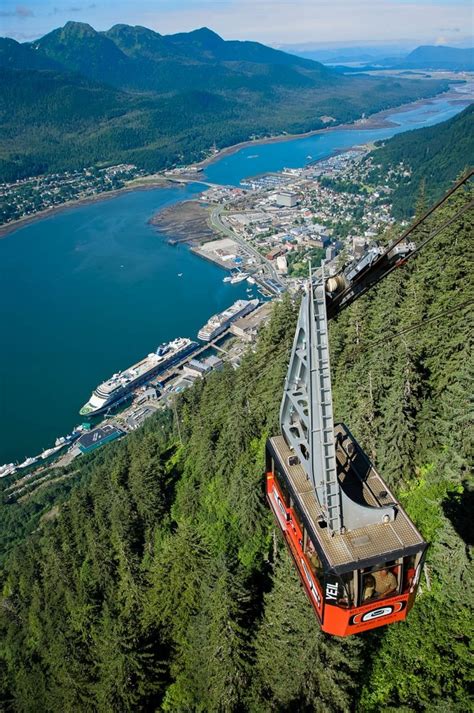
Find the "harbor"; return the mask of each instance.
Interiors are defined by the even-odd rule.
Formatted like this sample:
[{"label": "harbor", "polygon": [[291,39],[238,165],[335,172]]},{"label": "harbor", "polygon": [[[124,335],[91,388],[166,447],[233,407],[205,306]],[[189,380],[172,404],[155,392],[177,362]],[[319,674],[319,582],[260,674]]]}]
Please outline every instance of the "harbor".
[{"label": "harbor", "polygon": [[[77,421],[77,411],[95,384],[124,366],[134,363],[155,344],[170,341],[180,334],[195,334],[210,315],[220,312],[237,299],[249,297],[248,286],[253,288],[252,298],[258,296],[258,288],[278,296],[280,287],[274,277],[261,275],[243,263],[225,269],[212,260],[202,258],[180,243],[172,247],[167,242],[175,237],[171,228],[158,232],[148,221],[163,209],[189,201],[199,200],[205,187],[198,182],[202,174],[196,174],[196,183],[124,193],[109,200],[74,207],[20,228],[0,242],[0,305],[3,333],[8,336],[8,348],[0,353],[2,395],[0,463],[21,463],[52,446],[58,433],[72,433]],[[205,167],[204,180],[222,187],[208,190],[227,193],[230,185],[241,191],[240,182],[251,176],[301,167],[345,149],[450,118],[462,108],[441,97],[401,112],[393,111],[394,125],[377,128],[336,129],[325,134],[245,147]],[[237,284],[223,283],[224,276],[239,270],[251,276]],[[15,301],[15,317],[5,307]]]},{"label": "harbor", "polygon": [[[157,369],[154,359],[147,372],[139,375],[137,380],[130,383],[126,396],[121,394],[105,410],[103,406],[96,410],[101,416],[101,420],[86,420],[75,427],[71,434],[57,438],[53,447],[46,449],[37,456],[27,458],[22,464],[10,463],[0,466],[0,477],[21,476],[7,485],[5,492],[8,500],[15,500],[52,470],[67,466],[76,458],[122,437],[139,427],[158,410],[170,406],[176,395],[193,384],[198,379],[204,378],[214,371],[222,368],[225,362],[236,368],[242,356],[255,340],[260,330],[270,317],[270,303],[259,304],[259,299],[249,300],[240,300],[220,314],[213,316],[199,332],[205,331],[210,321],[214,326],[214,331],[207,336],[207,332],[199,338],[206,343],[200,345],[196,342],[186,338],[174,340],[170,345],[161,345],[156,356],[161,359],[161,369]],[[120,374],[126,374],[135,368],[130,367]],[[95,413],[90,411],[88,416],[93,417]],[[101,390],[101,384],[93,393]],[[168,359],[163,358],[168,352]]]}]

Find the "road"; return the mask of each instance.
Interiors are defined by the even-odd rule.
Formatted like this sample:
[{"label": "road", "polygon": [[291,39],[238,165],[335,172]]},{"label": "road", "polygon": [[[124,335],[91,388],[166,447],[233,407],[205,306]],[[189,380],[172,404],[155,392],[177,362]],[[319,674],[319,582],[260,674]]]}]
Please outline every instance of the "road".
[{"label": "road", "polygon": [[185,177],[167,176],[165,173],[165,180],[174,183],[184,184],[188,184],[195,183],[204,185],[210,188],[222,188],[222,185],[214,183],[201,179],[198,174],[195,178]]},{"label": "road", "polygon": [[245,240],[239,236],[232,230],[222,222],[221,214],[225,208],[222,206],[218,206],[213,209],[210,215],[210,225],[214,228],[239,244],[255,257],[259,263],[263,265],[265,271],[269,273],[270,278],[283,287],[285,286],[280,276],[277,272],[272,262],[263,256],[250,244]]}]

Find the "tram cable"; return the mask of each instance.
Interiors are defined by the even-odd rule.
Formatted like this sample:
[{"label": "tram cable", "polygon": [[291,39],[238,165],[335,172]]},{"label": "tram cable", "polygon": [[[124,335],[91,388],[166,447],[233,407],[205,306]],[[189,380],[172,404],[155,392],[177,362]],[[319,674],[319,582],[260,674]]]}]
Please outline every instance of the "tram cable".
[{"label": "tram cable", "polygon": [[[373,347],[382,343],[386,343],[396,338],[439,320],[443,317],[452,315],[464,308],[474,304],[474,299],[470,299],[457,305],[456,307],[439,313],[430,318],[421,321],[405,329],[398,332],[386,335],[383,339],[378,340],[374,342],[370,341],[357,345],[356,351],[358,355],[366,352]],[[247,387],[256,384],[260,381],[261,377],[270,374],[273,370],[275,366],[269,366],[259,372],[259,376],[245,383]]]},{"label": "tram cable", "polygon": [[474,175],[474,169],[469,169],[464,176],[461,177],[439,200],[420,216],[420,218],[410,225],[404,233],[390,245],[386,252],[390,252],[390,250],[404,240],[422,224],[437,210],[458,190],[468,182]]},{"label": "tram cable", "polygon": [[421,321],[405,329],[395,333],[389,334],[382,339],[372,342],[362,343],[360,351],[367,351],[368,347],[372,348],[374,346],[390,341],[395,338],[411,332],[419,328],[427,325],[440,319],[445,316],[449,316],[468,306],[474,304],[474,298],[461,303],[451,309],[439,313],[430,318]]},{"label": "tram cable", "polygon": [[[344,302],[345,298],[350,296],[354,288],[353,284],[348,286],[336,295],[335,300],[337,304],[339,312],[376,285],[396,268],[404,264],[410,258],[415,255],[429,242],[443,230],[454,222],[470,209],[474,206],[474,200],[466,204],[451,218],[446,221],[443,225],[436,228],[422,243],[400,260],[379,275],[364,287],[358,291],[353,295],[353,299]],[[457,191],[464,186],[474,175],[474,169],[470,169],[441,199],[427,210],[424,214],[405,230],[401,236],[392,242],[372,265],[370,270],[374,271],[401,242],[405,240],[431,216]]]}]

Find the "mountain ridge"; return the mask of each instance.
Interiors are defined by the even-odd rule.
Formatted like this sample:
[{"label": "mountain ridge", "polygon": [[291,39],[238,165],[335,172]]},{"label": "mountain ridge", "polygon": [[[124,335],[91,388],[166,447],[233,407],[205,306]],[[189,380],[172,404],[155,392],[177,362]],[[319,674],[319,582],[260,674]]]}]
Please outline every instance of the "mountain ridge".
[{"label": "mountain ridge", "polygon": [[404,62],[405,66],[428,68],[451,68],[460,70],[474,68],[474,48],[455,48],[447,46],[437,45],[421,45],[414,50],[405,57]]},{"label": "mountain ridge", "polygon": [[[353,121],[361,116],[436,94],[448,87],[448,82],[365,77],[346,77],[316,62],[299,58],[254,42],[226,41],[207,28],[165,36],[143,27],[118,24],[103,33],[84,23],[71,22],[33,42],[21,44],[9,39],[0,39],[0,66],[2,70],[0,93],[5,109],[0,116],[0,179],[13,180],[31,175],[34,166],[42,166],[45,172],[89,166],[96,163],[132,163],[151,172],[179,163],[202,159],[214,144],[224,147],[258,136],[306,132],[327,126],[321,117],[333,117],[331,124]],[[74,94],[74,85],[82,102],[91,101],[91,114],[99,112],[97,104],[100,87],[106,86],[107,112],[100,101],[100,121],[88,121]],[[61,77],[68,97],[67,118],[63,120]],[[81,130],[68,109],[77,106]],[[49,119],[47,123],[41,114],[46,103]],[[21,93],[18,88],[18,82],[25,82]]]}]

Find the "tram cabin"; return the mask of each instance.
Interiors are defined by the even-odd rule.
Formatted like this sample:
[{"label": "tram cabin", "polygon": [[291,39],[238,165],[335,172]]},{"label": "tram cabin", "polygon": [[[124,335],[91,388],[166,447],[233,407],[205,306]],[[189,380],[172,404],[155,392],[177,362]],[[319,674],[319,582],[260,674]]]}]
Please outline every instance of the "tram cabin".
[{"label": "tram cabin", "polygon": [[267,499],[282,530],[306,591],[324,632],[339,636],[355,634],[405,619],[414,602],[427,545],[407,515],[398,503],[357,442],[344,425],[340,424],[335,427],[338,480],[341,488],[351,499],[369,507],[395,505],[396,515],[393,521],[369,525],[339,534],[332,534],[327,526],[313,487],[302,466],[281,435],[267,441],[267,474],[266,487]]}]

